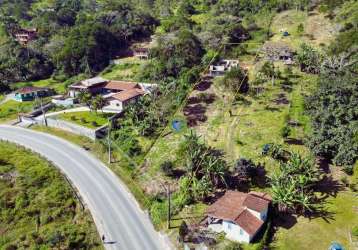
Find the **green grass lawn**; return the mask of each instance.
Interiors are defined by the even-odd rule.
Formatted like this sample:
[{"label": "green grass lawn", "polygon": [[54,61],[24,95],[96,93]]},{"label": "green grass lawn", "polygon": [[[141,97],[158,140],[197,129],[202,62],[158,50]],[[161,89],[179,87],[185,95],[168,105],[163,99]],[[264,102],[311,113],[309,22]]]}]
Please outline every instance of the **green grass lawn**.
[{"label": "green grass lawn", "polygon": [[25,113],[31,111],[33,107],[34,103],[35,102],[29,101],[31,102],[19,102],[12,100],[10,100],[0,105],[0,122],[4,122],[12,120],[17,119],[18,112],[19,113]]},{"label": "green grass lawn", "polygon": [[108,66],[101,74],[102,77],[106,79],[113,80],[122,80],[135,81],[141,65],[146,62],[144,61],[134,57],[127,57],[129,58],[125,58],[119,59],[120,63],[120,64]]},{"label": "green grass lawn", "polygon": [[[0,207],[1,211],[0,216],[0,249],[73,249],[77,248],[102,249],[101,242],[90,214],[87,210],[82,210],[79,203],[76,199],[72,189],[62,176],[58,170],[48,162],[39,156],[17,145],[3,142],[0,142],[0,187]],[[57,238],[59,243],[55,243]]]},{"label": "green grass lawn", "polygon": [[57,93],[62,94],[66,92],[66,84],[63,82],[58,81],[53,79],[46,79],[42,80],[25,82],[20,82],[12,84],[11,83],[11,88],[16,89],[27,86],[42,87],[46,87],[54,89]]},{"label": "green grass lawn", "polygon": [[326,221],[322,218],[317,218],[310,220],[307,218],[298,218],[298,222],[293,227],[288,229],[280,228],[275,236],[275,240],[273,244],[274,249],[283,250],[289,249],[292,250],[312,249],[321,250],[326,250],[332,241],[336,241],[342,244],[348,250],[355,250],[354,246],[349,243],[349,233],[353,226],[358,225],[358,212],[356,211],[358,206],[358,200],[354,193],[346,191],[348,192],[340,192],[335,199],[334,197],[328,199],[328,203],[324,206],[332,213],[333,218]]},{"label": "green grass lawn", "polygon": [[82,126],[90,128],[97,128],[108,123],[108,118],[114,115],[110,113],[104,113],[98,112],[98,113],[86,111],[83,112],[64,113],[59,115],[58,114],[57,118],[75,123]]}]

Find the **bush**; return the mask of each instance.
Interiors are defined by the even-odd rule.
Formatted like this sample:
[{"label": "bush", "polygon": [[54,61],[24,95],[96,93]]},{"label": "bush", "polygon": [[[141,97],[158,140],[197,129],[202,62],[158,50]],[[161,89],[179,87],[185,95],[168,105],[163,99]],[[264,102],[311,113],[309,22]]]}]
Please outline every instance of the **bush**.
[{"label": "bush", "polygon": [[98,125],[96,121],[93,121],[91,122],[92,126],[97,127]]},{"label": "bush", "polygon": [[291,130],[287,125],[283,127],[280,132],[281,136],[285,138],[289,136]]},{"label": "bush", "polygon": [[76,117],[72,115],[70,118],[73,122],[74,121],[76,120]]},{"label": "bush", "polygon": [[349,186],[349,181],[347,177],[345,176],[341,178],[341,182],[347,187]]},{"label": "bush", "polygon": [[298,34],[302,34],[304,31],[304,27],[302,23],[300,23],[297,28],[297,32]]},{"label": "bush", "polygon": [[241,243],[235,242],[230,242],[229,244],[225,246],[224,250],[241,250],[243,249],[240,244]]},{"label": "bush", "polygon": [[353,236],[358,237],[358,225],[356,226],[354,226],[352,230],[353,231],[351,231]]},{"label": "bush", "polygon": [[354,172],[353,167],[352,165],[346,165],[348,166],[344,166],[342,170],[348,175],[353,175]]},{"label": "bush", "polygon": [[87,123],[86,119],[84,118],[80,118],[81,123]]},{"label": "bush", "polygon": [[170,161],[166,161],[164,162],[160,165],[160,167],[161,171],[167,176],[173,176],[174,173],[173,168],[174,166],[172,162]]}]

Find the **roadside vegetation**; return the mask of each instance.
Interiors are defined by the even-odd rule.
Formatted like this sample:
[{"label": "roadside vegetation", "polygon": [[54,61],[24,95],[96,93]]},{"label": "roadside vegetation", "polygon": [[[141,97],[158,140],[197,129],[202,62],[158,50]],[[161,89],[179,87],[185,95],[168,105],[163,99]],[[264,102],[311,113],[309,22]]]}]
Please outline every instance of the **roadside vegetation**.
[{"label": "roadside vegetation", "polygon": [[102,249],[101,243],[97,232],[91,217],[88,211],[81,208],[81,206],[69,184],[55,167],[39,156],[19,146],[10,143],[0,142],[0,203],[1,211],[0,230],[1,234],[0,245],[0,249],[30,249],[34,248],[49,249],[59,248],[74,249],[79,248]]},{"label": "roadside vegetation", "polygon": [[[6,74],[0,75],[1,87],[7,90],[9,83],[53,78],[31,83],[46,86],[53,86],[61,92],[62,84],[98,74],[107,79],[140,81],[158,84],[158,89],[125,108],[124,113],[113,125],[111,135],[112,163],[108,165],[128,186],[143,207],[148,210],[156,228],[167,232],[178,247],[184,246],[177,239],[188,225],[197,225],[205,214],[205,209],[229,188],[245,192],[252,190],[270,193],[273,199],[272,218],[263,236],[250,245],[232,243],[219,234],[215,236],[215,242],[220,249],[260,249],[273,247],[279,249],[327,249],[332,241],[338,241],[348,249],[352,248],[358,222],[356,198],[358,189],[357,90],[357,1],[334,1],[324,0],[317,3],[310,1],[239,1],[233,0],[207,1],[155,1],[151,8],[148,2],[96,1],[93,5],[74,0],[69,0],[61,4],[57,1],[50,5],[55,9],[56,16],[46,12],[40,16],[36,11],[43,5],[18,4],[23,7],[30,5],[31,13],[22,8],[20,13],[30,15],[27,19],[13,11],[9,2],[2,8],[12,14],[3,18],[5,33],[11,38],[12,23],[38,27],[41,38],[25,49],[12,42],[2,46],[3,51],[12,48],[11,53],[6,53],[0,67],[7,69]],[[84,93],[79,96],[79,102],[90,108],[91,112],[61,114],[61,118],[92,128],[105,123],[107,119],[100,111],[104,105],[103,100]],[[58,135],[89,150],[102,160],[107,163],[107,138],[93,142],[60,130],[36,126],[34,129]],[[222,59],[239,59],[239,65],[220,77],[208,77],[208,66]],[[148,61],[128,57],[129,46],[152,38]],[[169,203],[167,193],[169,185],[171,190],[171,229],[166,229]],[[287,49],[293,55],[290,60],[280,59],[280,53]],[[182,123],[180,129],[173,128],[173,121]],[[17,58],[20,64],[14,68],[12,58]],[[22,57],[27,53],[13,54],[20,50],[28,53],[29,57]],[[18,75],[20,68],[26,75]]]}]

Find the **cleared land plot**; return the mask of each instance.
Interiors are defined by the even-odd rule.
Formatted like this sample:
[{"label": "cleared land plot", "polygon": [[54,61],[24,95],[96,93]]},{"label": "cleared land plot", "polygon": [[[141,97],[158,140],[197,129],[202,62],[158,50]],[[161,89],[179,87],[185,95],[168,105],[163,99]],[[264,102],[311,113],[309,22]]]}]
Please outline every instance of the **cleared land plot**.
[{"label": "cleared land plot", "polygon": [[68,249],[82,248],[99,249],[103,249],[97,232],[91,217],[88,211],[82,209],[73,192],[69,185],[56,168],[39,156],[17,145],[3,142],[0,142],[0,206],[1,210],[0,219],[0,234],[1,232],[0,245],[0,249],[28,249],[32,248],[51,249],[55,248]]},{"label": "cleared land plot", "polygon": [[[335,33],[337,32],[334,26],[322,13],[314,12],[307,14],[307,12],[291,10],[287,11],[284,11],[276,15],[272,23],[271,29],[274,34],[270,41],[283,41],[290,45],[293,49],[297,49],[301,43],[305,42],[318,47],[323,44],[328,45],[333,38]],[[283,37],[283,31],[288,31],[290,35],[286,37]],[[303,26],[303,32],[299,32],[298,27],[301,23]]]},{"label": "cleared land plot", "polygon": [[100,75],[106,79],[113,80],[122,80],[135,81],[141,65],[146,62],[144,61],[134,57],[129,57],[127,58],[117,59],[118,64],[114,64],[107,67]]}]

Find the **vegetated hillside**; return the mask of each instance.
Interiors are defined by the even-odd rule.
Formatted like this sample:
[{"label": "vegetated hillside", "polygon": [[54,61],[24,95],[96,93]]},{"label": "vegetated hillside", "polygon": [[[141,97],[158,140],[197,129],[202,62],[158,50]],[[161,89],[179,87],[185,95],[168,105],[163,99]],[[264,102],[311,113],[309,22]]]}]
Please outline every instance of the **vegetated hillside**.
[{"label": "vegetated hillside", "polygon": [[92,219],[88,211],[82,210],[80,205],[68,183],[60,173],[49,163],[37,155],[16,145],[4,142],[0,142],[0,234],[1,232],[0,245],[0,249],[80,249],[102,249],[100,240]]},{"label": "vegetated hillside", "polygon": [[[158,83],[159,89],[127,108],[111,135],[114,162],[110,167],[124,179],[144,207],[149,209],[153,224],[163,230],[167,216],[168,202],[163,185],[170,184],[172,192],[171,209],[173,230],[167,230],[180,248],[183,243],[176,240],[180,223],[197,224],[204,217],[205,208],[227,189],[266,191],[274,197],[273,230],[267,231],[275,234],[260,238],[254,244],[241,246],[245,249],[261,249],[263,245],[286,249],[327,249],[331,241],[337,240],[349,248],[349,235],[358,221],[354,208],[356,199],[357,139],[357,2],[353,1],[224,0],[212,1],[199,0],[193,1],[96,1],[54,1],[31,2],[31,8],[14,8],[14,3],[7,3],[1,7],[13,15],[4,20],[8,31],[16,21],[22,26],[37,26],[41,38],[24,48],[12,42],[13,54],[6,53],[0,77],[7,82],[38,78],[38,63],[43,66],[41,79],[51,75],[54,79],[42,81],[49,85],[73,82],[76,77],[80,78],[99,73],[111,79],[124,79]],[[149,60],[139,62],[131,58],[120,59],[120,64],[106,67],[110,59],[116,56],[124,57],[132,43],[148,39],[154,34]],[[215,79],[206,76],[209,64],[217,62],[221,59],[238,59],[240,66]],[[294,64],[272,60],[266,54],[279,53],[287,48],[293,53]],[[218,236],[215,240],[219,250],[233,245]],[[16,67],[10,67],[17,55],[24,61],[18,65],[25,74],[19,75]],[[180,131],[172,130],[171,124],[176,119],[183,123]],[[106,141],[102,141],[101,150],[98,154],[104,157]],[[46,129],[59,135],[68,136],[59,131]],[[325,232],[321,238],[317,231]],[[33,65],[27,61],[35,59]],[[78,144],[83,142],[75,137]]]}]

